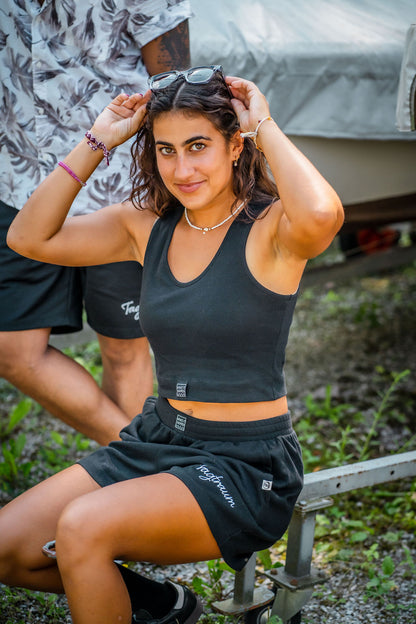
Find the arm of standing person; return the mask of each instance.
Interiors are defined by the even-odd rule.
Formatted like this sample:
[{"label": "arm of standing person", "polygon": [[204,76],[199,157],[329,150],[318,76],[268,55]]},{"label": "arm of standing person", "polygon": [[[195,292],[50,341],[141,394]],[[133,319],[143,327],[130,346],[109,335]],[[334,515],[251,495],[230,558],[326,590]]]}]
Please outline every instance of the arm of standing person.
[{"label": "arm of standing person", "polygon": [[[143,261],[146,237],[156,216],[146,211],[138,211],[128,202],[107,207],[91,214],[65,219],[76,196],[81,189],[82,182],[86,182],[103,158],[102,149],[92,150],[85,136],[64,160],[66,168],[59,166],[42,182],[19,212],[9,229],[7,240],[8,245],[20,254],[37,260],[54,264],[73,266],[83,266],[128,260]],[[110,149],[126,141],[136,133],[146,114],[146,105],[151,95],[149,91],[145,95],[137,94],[130,96],[121,93],[109,104],[97,118],[90,133]],[[131,224],[142,223],[144,232],[140,235],[140,227]]]},{"label": "arm of standing person", "polygon": [[269,106],[265,97],[253,82],[234,77],[226,77],[234,98],[232,102],[239,119],[242,132],[257,132],[256,143],[264,153],[278,188],[280,200],[281,210],[272,211],[270,220],[275,226],[272,233],[272,242],[281,254],[286,252],[297,257],[302,261],[316,256],[326,249],[343,223],[343,208],[336,192],[311,163],[286,136],[270,116]]},{"label": "arm of standing person", "polygon": [[150,76],[173,69],[187,69],[190,65],[190,54],[189,31],[188,20],[185,20],[174,28],[154,39],[144,46],[141,50],[142,59]]}]

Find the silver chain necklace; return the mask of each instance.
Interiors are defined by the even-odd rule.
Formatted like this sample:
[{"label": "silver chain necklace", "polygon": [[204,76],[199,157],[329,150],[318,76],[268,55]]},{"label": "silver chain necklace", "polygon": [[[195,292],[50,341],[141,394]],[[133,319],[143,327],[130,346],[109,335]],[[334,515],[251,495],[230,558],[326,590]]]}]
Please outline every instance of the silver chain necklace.
[{"label": "silver chain necklace", "polygon": [[184,207],[184,214],[187,222],[190,227],[197,230],[202,231],[203,234],[205,234],[209,231],[213,230],[223,225],[238,213],[245,203],[243,200],[237,207],[228,217],[221,222],[213,226],[209,227],[200,227],[195,225],[191,223],[188,216],[186,207]]}]

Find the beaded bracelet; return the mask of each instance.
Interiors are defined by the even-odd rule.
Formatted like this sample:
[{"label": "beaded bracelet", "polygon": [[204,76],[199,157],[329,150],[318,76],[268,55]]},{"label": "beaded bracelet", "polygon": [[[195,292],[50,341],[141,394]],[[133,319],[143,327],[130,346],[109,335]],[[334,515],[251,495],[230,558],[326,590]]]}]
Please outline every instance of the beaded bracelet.
[{"label": "beaded bracelet", "polygon": [[82,186],[85,187],[86,183],[79,179],[78,177],[67,164],[59,160],[58,165],[61,167],[74,179]]},{"label": "beaded bracelet", "polygon": [[85,133],[85,137],[89,140],[88,141],[87,143],[92,150],[95,151],[98,149],[102,149],[105,159],[106,157],[107,166],[109,166],[109,152],[106,146],[103,142],[99,141],[98,141],[89,131]]},{"label": "beaded bracelet", "polygon": [[241,137],[245,138],[246,137],[252,138],[254,142],[256,148],[260,151],[262,151],[260,147],[257,144],[257,138],[258,132],[261,126],[265,121],[269,120],[273,120],[272,117],[268,116],[259,121],[258,124],[255,130],[255,131],[241,133]]}]

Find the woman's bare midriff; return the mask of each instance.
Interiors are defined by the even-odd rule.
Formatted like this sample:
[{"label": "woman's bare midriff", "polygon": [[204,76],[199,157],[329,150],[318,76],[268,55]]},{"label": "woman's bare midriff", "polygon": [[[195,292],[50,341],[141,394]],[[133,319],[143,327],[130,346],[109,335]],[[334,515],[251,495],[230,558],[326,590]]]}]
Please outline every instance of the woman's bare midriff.
[{"label": "woman's bare midriff", "polygon": [[203,420],[224,421],[251,421],[271,418],[285,414],[288,410],[287,397],[283,396],[281,398],[271,401],[244,403],[211,403],[188,401],[181,401],[174,399],[168,399],[169,404],[174,408],[189,415]]}]

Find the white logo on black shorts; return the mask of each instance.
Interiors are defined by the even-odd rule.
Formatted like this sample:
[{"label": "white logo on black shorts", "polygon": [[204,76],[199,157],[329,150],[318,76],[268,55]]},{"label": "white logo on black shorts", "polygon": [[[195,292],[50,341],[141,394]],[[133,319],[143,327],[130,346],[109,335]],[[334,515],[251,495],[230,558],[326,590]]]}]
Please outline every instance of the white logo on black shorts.
[{"label": "white logo on black shorts", "polygon": [[121,304],[121,307],[125,313],[126,316],[131,315],[133,315],[134,319],[138,321],[139,317],[140,305],[134,305],[134,301],[133,300]]},{"label": "white logo on black shorts", "polygon": [[264,490],[268,491],[272,489],[272,481],[267,480],[263,480],[262,485],[262,490]]},{"label": "white logo on black shorts", "polygon": [[181,431],[185,431],[187,419],[186,416],[179,414],[178,413],[176,417],[175,428]]},{"label": "white logo on black shorts", "polygon": [[199,466],[195,469],[203,473],[198,477],[203,481],[207,481],[211,483],[216,486],[228,504],[233,508],[235,507],[235,501],[222,482],[223,476],[221,475],[216,475],[210,471],[208,467],[204,465]]}]

